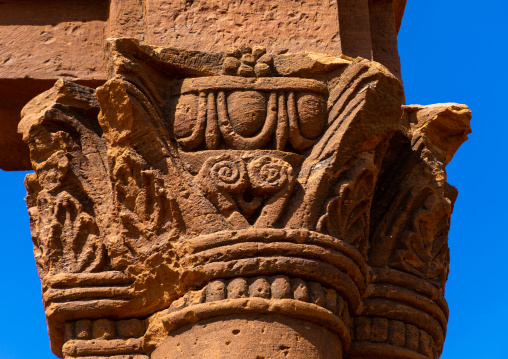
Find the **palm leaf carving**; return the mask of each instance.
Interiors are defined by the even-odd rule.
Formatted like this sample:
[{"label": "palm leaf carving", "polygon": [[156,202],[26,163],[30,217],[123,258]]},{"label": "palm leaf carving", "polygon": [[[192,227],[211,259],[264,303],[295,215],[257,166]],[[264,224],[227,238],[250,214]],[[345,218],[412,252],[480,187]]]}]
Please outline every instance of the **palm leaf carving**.
[{"label": "palm leaf carving", "polygon": [[109,179],[105,156],[105,144],[101,136],[101,130],[97,122],[98,104],[93,95],[94,90],[59,80],[53,89],[32,100],[24,109],[25,116],[19,126],[25,140],[30,146],[32,163],[36,173],[27,176],[26,183],[28,195],[27,201],[30,208],[32,230],[35,252],[41,254],[37,261],[40,274],[64,272],[85,272],[102,270],[107,264],[107,255],[103,241],[105,224],[95,214],[106,211],[110,203],[110,199],[108,195]]},{"label": "palm leaf carving", "polygon": [[366,156],[361,159],[349,170],[335,186],[336,195],[327,201],[325,214],[320,217],[316,230],[334,236],[358,247],[364,247],[368,238],[368,228],[370,207],[376,180],[376,168],[372,162],[372,156]]}]

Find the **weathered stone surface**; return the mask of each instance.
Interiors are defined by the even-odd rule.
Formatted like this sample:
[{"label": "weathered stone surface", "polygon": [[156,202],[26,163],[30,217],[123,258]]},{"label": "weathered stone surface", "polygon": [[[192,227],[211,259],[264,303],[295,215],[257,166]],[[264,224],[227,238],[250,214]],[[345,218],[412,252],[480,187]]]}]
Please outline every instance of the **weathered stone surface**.
[{"label": "weathered stone surface", "polygon": [[[308,322],[281,317],[275,319],[271,316],[261,316],[253,318],[234,317],[217,320],[207,320],[194,325],[192,331],[183,328],[164,341],[153,353],[151,358],[155,359],[198,358],[244,358],[248,359],[265,358],[310,358],[333,359],[342,357],[342,350],[336,337],[333,333],[317,325]],[[246,346],[246,342],[255,342],[256,346]],[[228,324],[224,326],[224,319]]]},{"label": "weathered stone surface", "polygon": [[106,1],[98,0],[85,1],[79,0],[72,1],[56,0],[42,5],[38,0],[26,0],[24,1],[8,1],[0,3],[0,46],[2,50],[0,54],[0,79],[21,79],[25,78],[46,80],[60,77],[81,80],[105,79],[103,59],[100,55],[103,50],[108,12],[108,5]]},{"label": "weathered stone surface", "polygon": [[201,0],[190,2],[166,2],[147,0],[146,8],[147,43],[213,52],[244,43],[252,43],[271,47],[274,52],[297,52],[308,51],[329,53],[335,55],[341,53],[337,2],[326,2],[315,0],[300,2],[282,0],[249,2],[234,0],[226,2],[218,0]]},{"label": "weathered stone surface", "polygon": [[149,46],[132,39],[111,39],[107,47],[109,80],[97,90],[61,80],[50,90],[35,98],[24,108],[19,130],[29,147],[34,172],[26,180],[36,261],[43,285],[43,297],[54,353],[67,358],[86,357],[144,356],[153,358],[232,357],[437,358],[442,349],[448,314],[444,293],[449,261],[447,234],[456,190],[446,183],[445,167],[469,132],[470,111],[463,105],[404,106],[401,82],[381,64],[367,60],[318,54],[275,54],[269,47],[243,46],[218,53]]}]

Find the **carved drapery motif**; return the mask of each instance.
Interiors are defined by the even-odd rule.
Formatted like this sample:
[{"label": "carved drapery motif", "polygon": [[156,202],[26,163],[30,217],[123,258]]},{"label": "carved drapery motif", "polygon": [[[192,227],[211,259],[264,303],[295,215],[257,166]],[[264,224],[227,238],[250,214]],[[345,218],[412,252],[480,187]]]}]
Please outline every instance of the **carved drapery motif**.
[{"label": "carved drapery motif", "polygon": [[[171,100],[171,112],[175,114],[173,123],[175,134],[182,149],[189,152],[198,149],[215,150],[221,148],[240,150],[274,149],[283,151],[288,144],[297,152],[301,153],[313,146],[317,137],[321,135],[326,122],[326,103],[323,96],[327,89],[320,83],[312,80],[294,79],[287,81],[275,78],[271,81],[255,82],[246,80],[242,81],[224,76],[216,78],[212,77],[207,79],[208,83],[192,79],[182,82],[181,95]],[[216,90],[220,86],[228,88],[229,92]],[[302,88],[297,92],[287,90],[292,87]]]},{"label": "carved drapery motif", "polygon": [[[150,47],[125,38],[109,42],[110,80],[96,91],[64,81],[26,105],[20,131],[29,145],[35,173],[26,178],[35,254],[43,285],[45,306],[55,353],[69,357],[90,356],[94,349],[90,336],[79,337],[79,326],[104,325],[119,332],[100,339],[100,355],[149,355],[168,334],[194,321],[240,312],[250,315],[280,315],[324,324],[340,340],[346,359],[374,352],[383,357],[393,348],[412,357],[435,358],[442,348],[447,318],[443,290],[448,268],[447,232],[455,193],[446,182],[444,168],[468,132],[469,111],[463,106],[400,107],[403,95],[400,82],[381,65],[363,59],[351,60],[313,54],[303,69],[291,54],[271,56],[260,50],[249,58]],[[121,320],[146,320],[132,336],[120,334]],[[404,333],[419,333],[417,344],[392,337],[404,329]],[[453,139],[441,145],[441,128]],[[387,337],[377,335],[386,328]]]}]

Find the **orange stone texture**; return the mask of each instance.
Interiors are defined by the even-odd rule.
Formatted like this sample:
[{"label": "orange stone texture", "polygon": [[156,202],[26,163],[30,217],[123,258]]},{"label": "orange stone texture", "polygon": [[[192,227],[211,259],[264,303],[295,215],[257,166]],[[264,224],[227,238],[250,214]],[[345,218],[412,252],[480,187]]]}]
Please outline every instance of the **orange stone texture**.
[{"label": "orange stone texture", "polygon": [[405,6],[405,0],[227,0],[71,0],[64,1],[8,0],[0,3],[0,104],[0,168],[8,170],[35,170],[25,180],[35,258],[40,277],[52,351],[61,358],[116,359],[225,358],[438,359],[443,349],[449,312],[444,293],[449,264],[448,231],[457,190],[446,182],[445,168],[470,131],[470,109],[460,104],[405,105],[396,40]]}]

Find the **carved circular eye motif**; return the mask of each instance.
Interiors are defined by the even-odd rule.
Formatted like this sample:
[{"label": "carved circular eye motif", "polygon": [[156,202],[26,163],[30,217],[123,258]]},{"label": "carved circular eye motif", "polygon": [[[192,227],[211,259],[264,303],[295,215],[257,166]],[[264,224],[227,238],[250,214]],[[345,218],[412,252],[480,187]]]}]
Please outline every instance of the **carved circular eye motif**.
[{"label": "carved circular eye motif", "polygon": [[233,127],[238,134],[244,137],[252,136],[258,132],[266,119],[267,113],[267,102],[265,97],[262,93],[255,91],[234,91],[228,95],[227,99],[228,113]]},{"label": "carved circular eye motif", "polygon": [[277,192],[288,183],[288,177],[292,176],[293,170],[290,164],[282,160],[272,157],[266,156],[256,159],[248,164],[248,171],[252,187],[254,193],[259,194],[268,194]]},{"label": "carved circular eye motif", "polygon": [[297,98],[297,104],[298,110],[300,131],[303,136],[309,139],[313,139],[319,136],[323,131],[326,121],[326,102],[323,97],[312,93],[300,93]]}]

